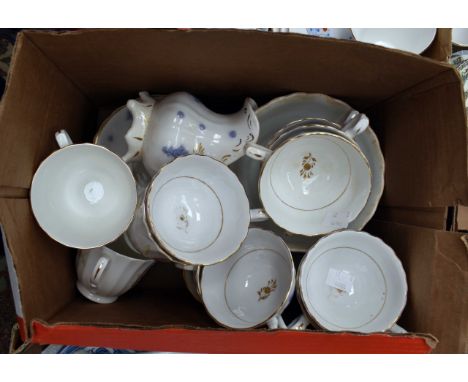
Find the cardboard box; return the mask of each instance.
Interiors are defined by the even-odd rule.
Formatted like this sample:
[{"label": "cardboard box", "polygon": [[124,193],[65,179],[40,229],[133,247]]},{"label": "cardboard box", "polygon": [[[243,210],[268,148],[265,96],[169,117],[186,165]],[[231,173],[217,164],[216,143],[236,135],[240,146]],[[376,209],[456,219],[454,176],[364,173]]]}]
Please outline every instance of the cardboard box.
[{"label": "cardboard box", "polygon": [[[460,77],[450,65],[427,58],[357,42],[315,38],[307,36],[236,30],[83,30],[66,33],[25,32],[18,37],[6,91],[0,107],[0,213],[22,339],[35,344],[57,343],[160,351],[248,353],[351,352],[431,352],[438,341],[437,352],[467,352],[467,234],[456,230],[466,226],[468,200],[466,119]],[[408,274],[409,296],[401,324],[412,332],[406,335],[370,334],[252,330],[234,331],[219,328],[185,289],[180,273],[169,265],[155,266],[137,288],[110,305],[98,305],[83,299],[75,288],[74,252],[52,241],[37,225],[31,211],[28,197],[32,176],[40,162],[55,149],[54,132],[65,127],[76,142],[91,140],[103,116],[143,89],[162,94],[183,90],[195,93],[219,111],[237,107],[247,95],[262,103],[274,97],[297,91],[325,93],[344,100],[367,114],[380,139],[386,161],[386,189],[378,216],[366,228],[394,247]],[[434,52],[446,51],[445,47],[435,46]]]}]

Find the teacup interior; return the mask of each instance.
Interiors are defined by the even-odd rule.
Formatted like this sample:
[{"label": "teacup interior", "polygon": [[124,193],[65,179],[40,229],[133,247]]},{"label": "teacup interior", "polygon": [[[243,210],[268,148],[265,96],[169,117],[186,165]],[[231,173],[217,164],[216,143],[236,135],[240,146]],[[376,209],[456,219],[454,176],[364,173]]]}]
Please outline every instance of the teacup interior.
[{"label": "teacup interior", "polygon": [[321,326],[329,330],[345,330],[363,332],[371,332],[387,330],[395,323],[406,302],[406,292],[407,288],[405,274],[400,262],[391,249],[380,240],[366,233],[350,231],[345,231],[333,234],[321,240],[309,251],[300,269],[299,282],[302,298],[307,309]]},{"label": "teacup interior", "polygon": [[224,289],[226,302],[231,312],[241,320],[253,325],[256,325],[264,320],[274,314],[283,301],[285,295],[289,289],[289,285],[282,280],[288,280],[289,268],[287,261],[282,256],[271,249],[257,249],[247,253],[235,263],[229,270],[225,283]]},{"label": "teacup interior", "polygon": [[69,146],[54,153],[41,164],[34,177],[31,189],[31,203],[34,214],[39,224],[53,239],[67,246],[78,248],[90,248],[104,245],[116,239],[126,228],[132,220],[137,200],[135,182],[128,166],[119,158],[108,150],[96,145],[86,144],[78,144]]},{"label": "teacup interior", "polygon": [[222,325],[233,328],[250,328],[264,323],[274,315],[280,313],[281,307],[285,304],[294,282],[294,268],[289,250],[282,240],[270,232],[254,228],[249,230],[247,238],[240,250],[226,261],[216,265],[204,267],[202,274],[201,288],[203,301],[210,314]]},{"label": "teacup interior", "polygon": [[272,159],[270,177],[270,184],[273,191],[281,201],[295,209],[311,211],[326,207],[339,199],[349,186],[352,170],[348,152],[343,149],[341,143],[327,137],[323,139],[320,135],[313,139],[302,139],[292,140],[286,148],[280,149]]},{"label": "teacup interior", "polygon": [[166,243],[170,243],[175,250],[186,252],[197,252],[211,245],[218,237],[222,227],[223,209],[217,194],[204,181],[188,176],[181,176],[170,179],[159,188],[153,200],[154,208],[160,216],[175,217],[175,230],[171,220],[158,223],[160,238]]},{"label": "teacup interior", "polygon": [[204,265],[212,264],[225,259],[237,250],[246,236],[250,220],[248,201],[243,188],[238,179],[227,166],[207,156],[195,155],[178,158],[163,168],[159,174],[153,181],[148,192],[146,204],[147,216],[151,230],[164,249],[181,262]]},{"label": "teacup interior", "polygon": [[261,200],[266,211],[277,224],[290,232],[309,236],[323,234],[336,229],[330,220],[334,213],[346,219],[344,226],[349,222],[355,219],[365,206],[371,190],[371,172],[366,158],[357,146],[349,140],[340,135],[327,132],[309,132],[292,138],[277,149],[266,163],[261,175],[259,191]]}]

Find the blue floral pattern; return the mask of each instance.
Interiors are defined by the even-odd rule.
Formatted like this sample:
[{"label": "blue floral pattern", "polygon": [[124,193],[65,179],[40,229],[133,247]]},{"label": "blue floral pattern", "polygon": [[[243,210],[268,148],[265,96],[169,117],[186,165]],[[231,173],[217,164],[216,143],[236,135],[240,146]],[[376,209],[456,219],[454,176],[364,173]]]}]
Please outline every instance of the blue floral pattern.
[{"label": "blue floral pattern", "polygon": [[178,146],[180,147],[176,147],[170,146],[171,147],[163,146],[162,150],[168,157],[175,158],[188,155],[189,153],[186,148],[182,145]]}]

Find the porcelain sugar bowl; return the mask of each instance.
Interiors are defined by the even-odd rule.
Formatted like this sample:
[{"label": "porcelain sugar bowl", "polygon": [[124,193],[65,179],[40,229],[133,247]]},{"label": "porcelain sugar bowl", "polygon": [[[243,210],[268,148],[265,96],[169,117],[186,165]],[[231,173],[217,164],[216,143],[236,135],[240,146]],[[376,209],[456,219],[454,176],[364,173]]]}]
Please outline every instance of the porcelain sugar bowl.
[{"label": "porcelain sugar bowl", "polygon": [[177,157],[192,154],[207,155],[228,165],[244,155],[244,146],[248,143],[256,143],[259,133],[259,123],[255,113],[256,103],[250,98],[246,99],[241,110],[236,113],[227,115],[215,113],[202,104],[198,99],[186,92],[179,92],[171,94],[159,102],[155,103],[147,92],[141,92],[140,97],[141,101],[129,100],[127,106],[133,117],[133,124],[125,136],[129,149],[123,160],[129,160],[140,155],[144,165],[149,174],[154,175],[165,164]]}]

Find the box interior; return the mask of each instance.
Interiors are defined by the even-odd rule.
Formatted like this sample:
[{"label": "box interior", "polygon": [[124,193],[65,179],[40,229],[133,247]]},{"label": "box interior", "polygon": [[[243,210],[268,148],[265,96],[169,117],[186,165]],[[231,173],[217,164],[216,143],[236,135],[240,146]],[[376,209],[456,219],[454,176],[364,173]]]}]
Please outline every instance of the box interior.
[{"label": "box interior", "polygon": [[[63,33],[27,32],[20,35],[17,42],[6,94],[0,107],[0,130],[2,138],[0,177],[0,216],[17,272],[25,322],[38,319],[51,323],[67,322],[108,325],[217,327],[204,310],[185,289],[180,272],[165,264],[156,265],[135,289],[111,305],[98,305],[83,299],[75,289],[74,251],[55,243],[36,224],[29,205],[28,192],[35,169],[55,148],[54,132],[65,127],[75,142],[91,141],[101,122],[115,108],[144,89],[159,95],[184,89],[199,96],[209,107],[221,112],[235,110],[247,95],[254,98],[260,105],[277,96],[298,91],[327,94],[345,101],[357,109],[367,113],[380,140],[386,162],[386,187],[376,219],[366,228],[390,244],[402,260],[408,275],[409,299],[401,323],[411,331],[432,333],[440,339],[440,351],[461,351],[466,344],[466,280],[467,260],[462,232],[446,232],[449,208],[468,204],[466,115],[463,107],[462,88],[458,74],[451,66],[422,57],[356,42],[314,38],[308,36],[275,34],[252,31],[206,30],[88,30]],[[298,311],[298,306],[288,309],[292,318]]]}]

